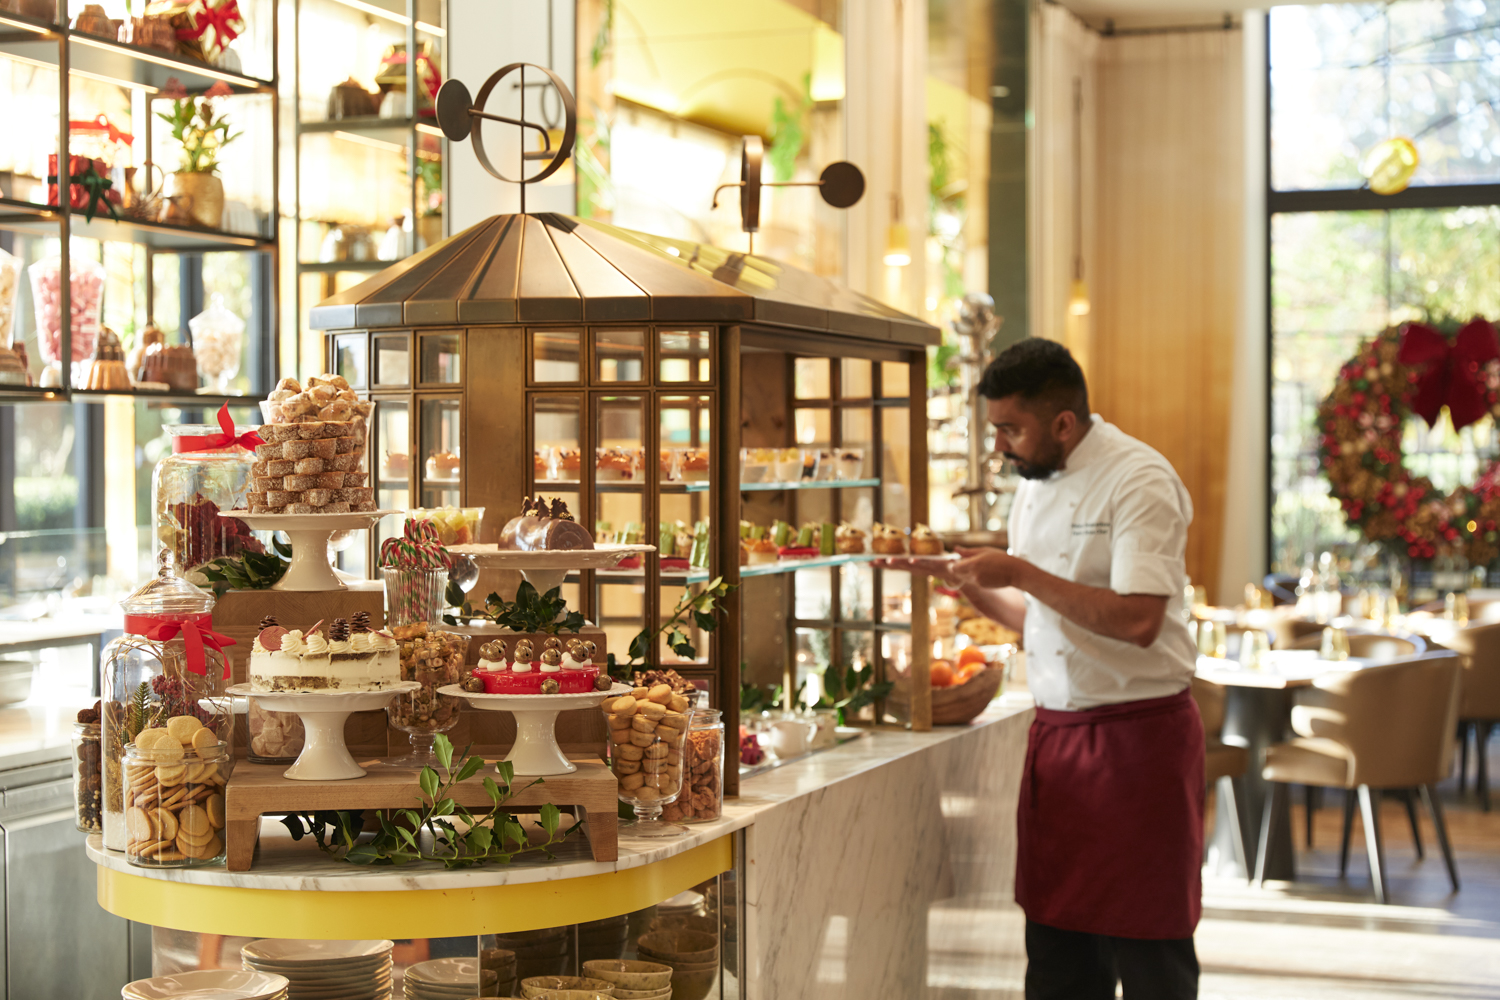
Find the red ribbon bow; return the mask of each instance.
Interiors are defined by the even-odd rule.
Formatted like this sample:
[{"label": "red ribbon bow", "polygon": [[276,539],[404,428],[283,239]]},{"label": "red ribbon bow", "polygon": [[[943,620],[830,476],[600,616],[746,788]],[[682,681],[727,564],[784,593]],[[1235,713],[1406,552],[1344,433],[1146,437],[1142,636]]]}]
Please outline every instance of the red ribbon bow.
[{"label": "red ribbon bow", "polygon": [[252,451],[264,442],[256,432],[252,431],[236,436],[234,424],[228,413],[227,403],[223,403],[216,417],[223,433],[194,436],[173,436],[173,452],[179,453],[223,448],[231,444],[237,444]]},{"label": "red ribbon bow", "polygon": [[[153,641],[164,642],[181,634],[184,641],[188,670],[200,676],[206,676],[207,666],[204,650],[205,645],[221,653],[223,647],[237,643],[231,638],[213,631],[211,614],[203,614],[180,620],[148,615],[126,615],[124,626],[128,633],[142,636]],[[223,679],[230,679],[230,667],[228,659],[224,658]]]},{"label": "red ribbon bow", "polygon": [[1412,409],[1433,427],[1444,404],[1448,407],[1455,431],[1474,423],[1487,414],[1489,406],[1480,372],[1481,367],[1500,358],[1500,346],[1494,325],[1477,316],[1460,329],[1452,344],[1437,329],[1413,322],[1404,327],[1398,351],[1398,360],[1405,365],[1426,366],[1417,379]]},{"label": "red ribbon bow", "polygon": [[178,38],[185,41],[195,41],[202,38],[210,27],[215,30],[215,47],[222,52],[244,29],[245,23],[236,0],[225,0],[216,8],[209,0],[205,0],[202,11],[194,16],[194,27],[189,29],[179,29],[176,33]]}]

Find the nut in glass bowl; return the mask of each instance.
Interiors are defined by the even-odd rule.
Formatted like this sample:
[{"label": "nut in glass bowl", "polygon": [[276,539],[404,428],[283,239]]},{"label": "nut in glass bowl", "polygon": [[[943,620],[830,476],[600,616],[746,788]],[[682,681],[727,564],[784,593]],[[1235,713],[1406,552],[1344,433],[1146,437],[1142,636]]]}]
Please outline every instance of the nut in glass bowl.
[{"label": "nut in glass bowl", "polygon": [[684,766],[683,751],[692,713],[684,696],[674,694],[668,685],[661,684],[651,688],[638,687],[629,694],[606,700],[602,705],[610,732],[610,764],[617,779],[619,799],[634,808],[638,819],[629,831],[636,836],[669,836],[683,832],[684,828],[660,821],[663,808],[676,801],[683,787]]}]

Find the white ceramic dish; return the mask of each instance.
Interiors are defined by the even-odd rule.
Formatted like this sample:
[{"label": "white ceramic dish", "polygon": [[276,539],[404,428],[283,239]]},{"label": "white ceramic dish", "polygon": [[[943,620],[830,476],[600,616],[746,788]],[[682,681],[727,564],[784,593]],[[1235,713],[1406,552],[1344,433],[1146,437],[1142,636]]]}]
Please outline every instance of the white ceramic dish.
[{"label": "white ceramic dish", "polygon": [[248,511],[221,511],[220,516],[237,518],[253,530],[283,531],[288,535],[292,549],[290,564],[282,578],[270,589],[299,592],[341,590],[348,589],[335,572],[328,558],[328,542],[335,531],[367,529],[384,517],[405,512],[397,510],[382,510],[336,514],[253,514]]},{"label": "white ceramic dish", "polygon": [[247,944],[240,949],[242,957],[255,961],[267,961],[290,964],[315,964],[323,968],[333,962],[350,961],[354,962],[365,961],[377,962],[389,955],[395,944],[390,940],[326,940],[260,939]]},{"label": "white ceramic dish", "polygon": [[349,753],[344,740],[344,723],[351,712],[383,709],[395,695],[417,691],[422,686],[416,681],[404,681],[376,691],[256,692],[247,683],[226,688],[226,694],[256,698],[270,711],[296,713],[302,718],[306,735],[303,749],[296,762],[284,773],[285,777],[298,780],[339,780],[359,778],[366,774]]},{"label": "white ceramic dish", "polygon": [[192,971],[140,980],[128,984],[120,991],[123,1000],[274,1000],[285,996],[288,984],[286,977],[253,971],[221,969]]},{"label": "white ceramic dish", "polygon": [[617,683],[608,691],[596,691],[571,694],[541,695],[483,694],[468,692],[458,685],[449,685],[438,689],[437,693],[466,699],[472,708],[489,711],[509,711],[515,718],[517,731],[515,742],[505,760],[512,762],[516,775],[541,776],[568,774],[578,770],[556,743],[555,720],[559,711],[596,708],[606,699],[629,693],[631,687]]},{"label": "white ceramic dish", "polygon": [[594,549],[529,551],[503,550],[493,543],[449,546],[449,552],[470,556],[481,568],[518,570],[542,594],[561,584],[569,571],[584,569],[610,569],[629,556],[656,552],[655,546],[645,545],[597,544]]}]

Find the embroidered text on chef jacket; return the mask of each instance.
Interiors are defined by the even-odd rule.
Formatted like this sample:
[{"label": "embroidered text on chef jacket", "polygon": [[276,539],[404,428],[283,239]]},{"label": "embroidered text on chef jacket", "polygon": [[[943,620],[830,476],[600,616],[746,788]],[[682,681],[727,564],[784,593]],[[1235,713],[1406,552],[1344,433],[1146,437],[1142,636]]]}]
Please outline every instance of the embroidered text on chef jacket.
[{"label": "embroidered text on chef jacket", "polygon": [[1028,685],[1039,707],[1071,710],[1173,695],[1191,684],[1197,649],[1176,606],[1186,584],[1184,559],[1187,529],[1192,517],[1191,499],[1172,466],[1158,452],[1094,415],[1089,431],[1067,459],[1065,469],[1044,480],[1026,480],[1019,485],[1009,522],[1010,552],[1043,570],[1076,583],[1107,588],[1123,595],[1151,594],[1170,598],[1160,635],[1148,649],[1097,634],[1069,621],[1028,594],[1024,633]]}]

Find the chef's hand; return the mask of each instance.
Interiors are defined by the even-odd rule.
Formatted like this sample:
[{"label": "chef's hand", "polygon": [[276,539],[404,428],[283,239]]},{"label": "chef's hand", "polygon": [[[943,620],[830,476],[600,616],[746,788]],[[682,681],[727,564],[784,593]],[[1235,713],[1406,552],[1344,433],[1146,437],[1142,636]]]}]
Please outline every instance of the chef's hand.
[{"label": "chef's hand", "polygon": [[960,585],[969,584],[988,590],[1017,586],[1021,573],[1029,564],[1001,549],[995,548],[971,548],[955,547],[961,559],[949,564],[949,573],[952,580]]}]

